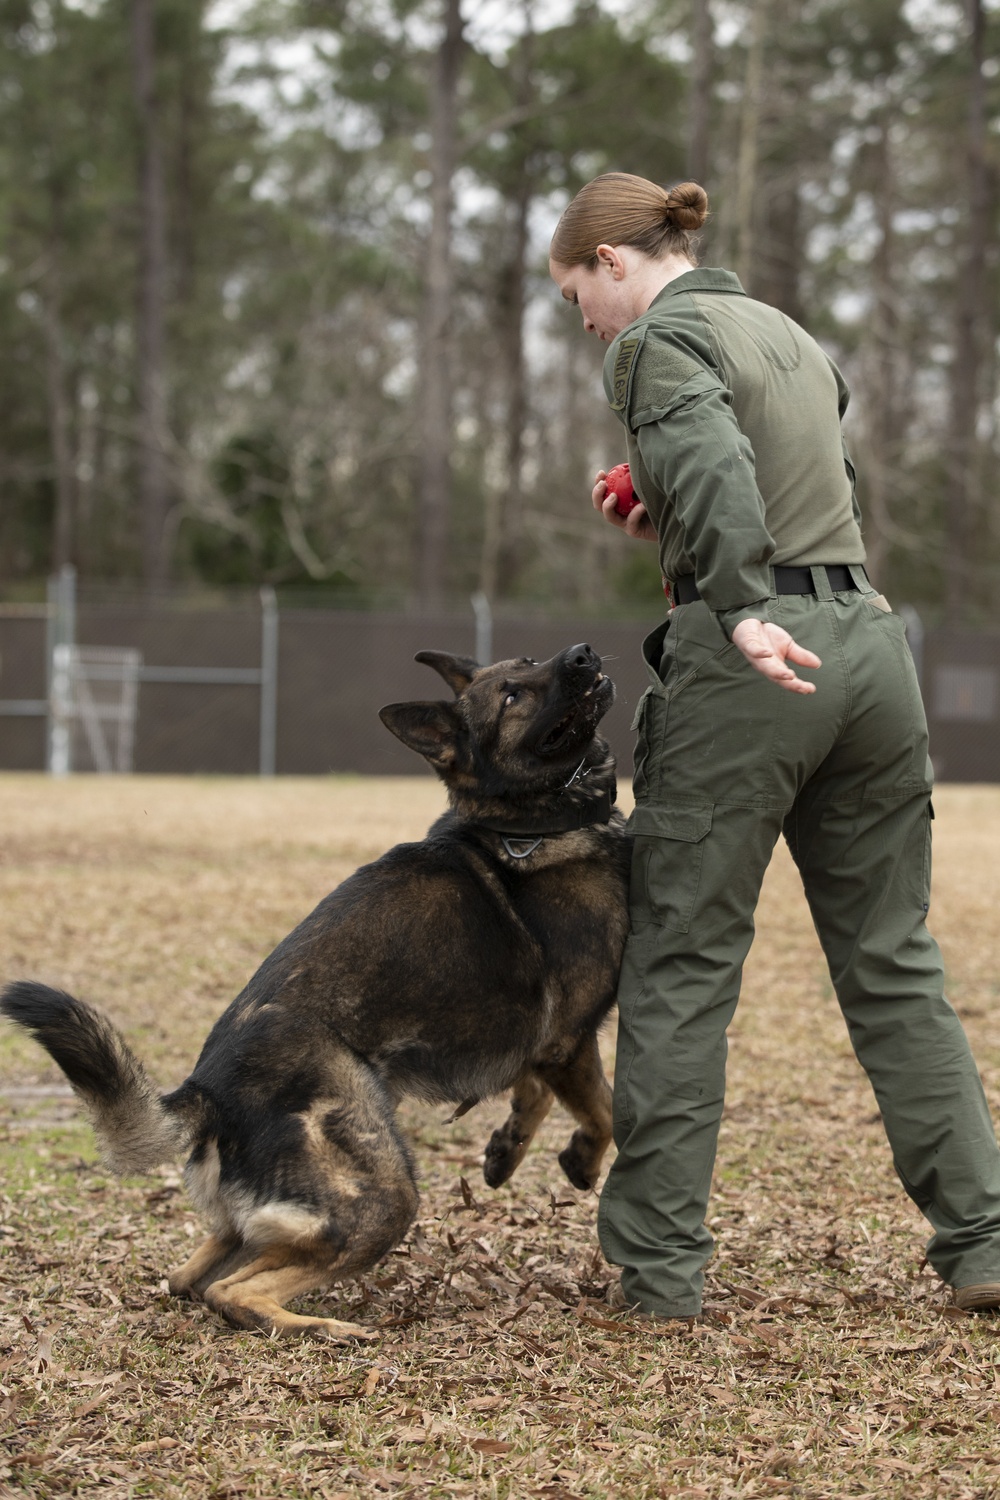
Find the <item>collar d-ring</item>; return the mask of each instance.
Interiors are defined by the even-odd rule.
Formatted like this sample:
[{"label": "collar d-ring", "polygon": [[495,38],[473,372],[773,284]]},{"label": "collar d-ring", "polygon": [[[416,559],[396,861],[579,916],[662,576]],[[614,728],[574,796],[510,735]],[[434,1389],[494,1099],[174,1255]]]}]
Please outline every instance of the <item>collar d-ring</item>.
[{"label": "collar d-ring", "polygon": [[[521,860],[527,858],[539,848],[544,840],[540,837],[533,840],[525,839],[514,839],[501,835],[501,841],[508,855],[515,860]],[[513,847],[520,844],[520,849]]]}]

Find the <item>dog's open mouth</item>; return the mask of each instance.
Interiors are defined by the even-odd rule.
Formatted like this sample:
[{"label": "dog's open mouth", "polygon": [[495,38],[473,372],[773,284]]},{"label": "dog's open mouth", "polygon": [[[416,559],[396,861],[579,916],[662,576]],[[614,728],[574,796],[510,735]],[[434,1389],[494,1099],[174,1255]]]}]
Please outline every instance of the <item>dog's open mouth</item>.
[{"label": "dog's open mouth", "polygon": [[600,671],[592,683],[538,743],[538,754],[553,755],[570,746],[579,744],[582,738],[590,736],[602,716],[610,705],[610,698],[613,691],[610,682]]}]

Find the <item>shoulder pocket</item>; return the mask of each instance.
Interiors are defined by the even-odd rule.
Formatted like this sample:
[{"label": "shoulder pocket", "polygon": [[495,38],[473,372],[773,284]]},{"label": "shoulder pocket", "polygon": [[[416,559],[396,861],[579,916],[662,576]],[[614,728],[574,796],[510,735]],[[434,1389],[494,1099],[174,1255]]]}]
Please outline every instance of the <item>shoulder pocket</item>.
[{"label": "shoulder pocket", "polygon": [[[724,400],[731,401],[731,395],[716,375],[706,370],[700,370],[674,386],[662,384],[658,385],[636,378],[632,403],[629,413],[629,425],[633,429],[668,418],[695,405],[703,396],[721,393]],[[639,375],[645,377],[645,363]]]}]

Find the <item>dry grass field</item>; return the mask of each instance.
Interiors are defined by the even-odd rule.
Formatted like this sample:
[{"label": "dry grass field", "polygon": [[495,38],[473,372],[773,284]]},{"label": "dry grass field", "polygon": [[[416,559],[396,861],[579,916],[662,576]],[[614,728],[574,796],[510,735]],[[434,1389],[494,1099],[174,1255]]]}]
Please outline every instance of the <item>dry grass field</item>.
[{"label": "dry grass field", "polygon": [[[135,1497],[511,1497],[720,1500],[757,1495],[988,1498],[1000,1495],[1000,1320],[959,1315],[921,1259],[925,1228],[895,1182],[871,1093],[850,1051],[792,867],[782,852],[770,871],[731,1045],[729,1093],[711,1214],[718,1242],[703,1320],[657,1332],[610,1317],[602,1299],[612,1274],[595,1248],[595,1198],[570,1189],[554,1160],[570,1126],[556,1110],[513,1184],[493,1194],[480,1178],[481,1149],[504,1107],[498,1102],[445,1126],[440,1109],[406,1108],[424,1199],[409,1240],[369,1276],[298,1304],[365,1322],[380,1332],[377,1344],[281,1343],[223,1328],[202,1306],[170,1300],[164,1278],[200,1232],[174,1168],[122,1183],[106,1176],[60,1080],[36,1047],[5,1029],[0,1037],[0,1152],[0,1495]],[[398,840],[420,836],[442,803],[431,779],[273,781],[0,778],[0,979],[30,975],[70,989],[108,1009],[167,1087],[192,1065],[208,1026],[276,941],[348,871]],[[1000,1108],[1000,788],[942,788],[937,798],[933,924],[945,947],[952,996],[970,1031],[993,1103]]]}]

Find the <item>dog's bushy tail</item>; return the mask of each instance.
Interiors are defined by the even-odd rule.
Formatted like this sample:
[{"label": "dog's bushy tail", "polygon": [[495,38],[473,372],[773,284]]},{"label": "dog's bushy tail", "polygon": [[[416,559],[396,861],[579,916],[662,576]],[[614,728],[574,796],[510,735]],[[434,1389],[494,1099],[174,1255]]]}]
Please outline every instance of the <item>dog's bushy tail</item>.
[{"label": "dog's bushy tail", "polygon": [[145,1069],[114,1025],[98,1011],[68,994],[35,982],[21,981],[9,985],[0,996],[0,1012],[29,1031],[51,1054],[88,1110],[107,1166],[117,1174],[146,1172],[163,1161],[174,1159],[189,1145],[197,1124],[182,1089],[172,1109],[167,1107]]}]

